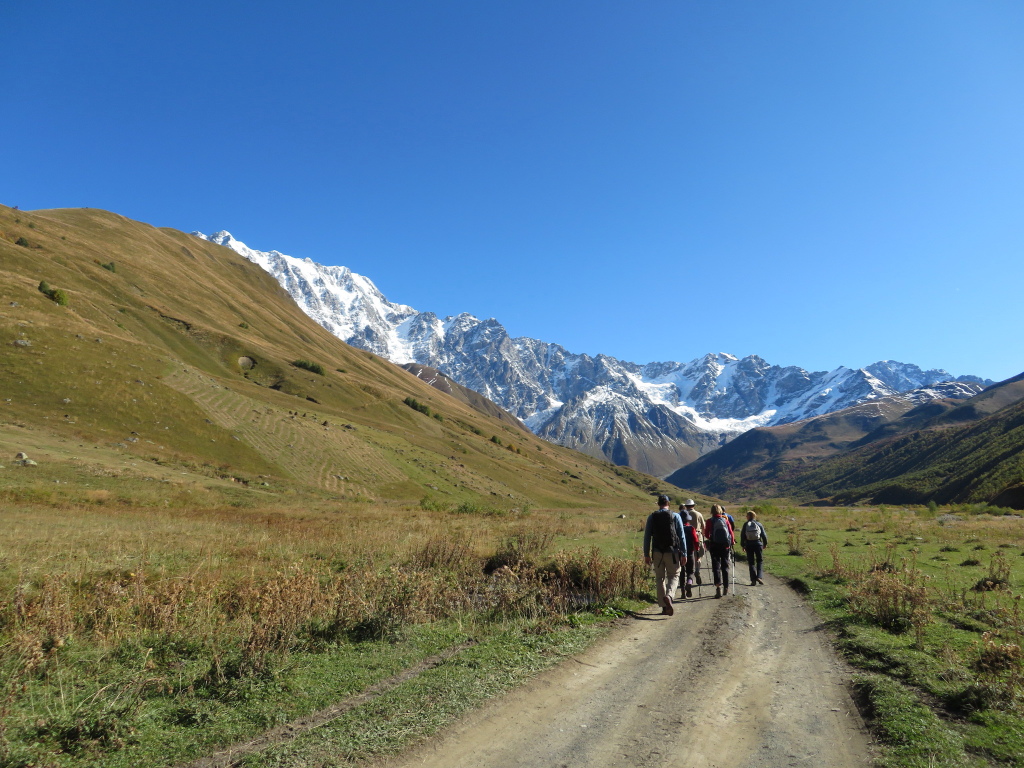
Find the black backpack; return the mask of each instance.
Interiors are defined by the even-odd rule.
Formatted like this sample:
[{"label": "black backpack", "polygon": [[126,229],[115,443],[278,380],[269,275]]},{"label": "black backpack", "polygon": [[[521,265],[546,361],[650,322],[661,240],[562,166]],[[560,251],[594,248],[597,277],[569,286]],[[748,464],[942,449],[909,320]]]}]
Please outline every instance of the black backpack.
[{"label": "black backpack", "polygon": [[677,530],[673,523],[673,513],[668,510],[658,510],[652,514],[652,549],[665,553],[680,553],[683,549]]}]

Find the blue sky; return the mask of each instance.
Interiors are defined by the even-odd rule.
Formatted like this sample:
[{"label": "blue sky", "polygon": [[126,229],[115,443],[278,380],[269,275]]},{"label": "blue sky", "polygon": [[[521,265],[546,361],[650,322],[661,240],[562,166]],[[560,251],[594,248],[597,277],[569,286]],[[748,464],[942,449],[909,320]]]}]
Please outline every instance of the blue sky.
[{"label": "blue sky", "polygon": [[502,321],[511,333],[557,342],[575,352],[604,353],[635,362],[683,360],[718,350],[819,371],[892,359],[1002,380],[1024,370],[1019,298],[1024,278],[1024,2],[1000,1],[643,0],[295,2],[181,1],[174,3],[69,2],[8,4],[3,13],[4,118],[0,121],[0,203],[28,209],[88,206],[187,231],[227,229],[249,246],[346,266],[373,279],[389,299],[443,315],[464,311]]}]

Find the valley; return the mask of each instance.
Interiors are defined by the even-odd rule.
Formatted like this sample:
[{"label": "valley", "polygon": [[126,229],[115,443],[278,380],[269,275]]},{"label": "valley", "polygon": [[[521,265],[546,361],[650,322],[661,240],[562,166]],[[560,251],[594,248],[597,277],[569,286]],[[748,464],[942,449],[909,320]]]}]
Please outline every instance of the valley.
[{"label": "valley", "polygon": [[[870,751],[889,767],[1021,765],[1020,550],[1020,380],[988,387],[893,363],[877,371],[837,375],[846,388],[813,418],[750,430],[685,466],[676,486],[615,461],[664,469],[663,457],[703,451],[662,442],[675,424],[649,409],[647,447],[613,449],[621,397],[607,382],[624,376],[640,394],[653,383],[679,402],[693,367],[674,363],[639,371],[608,358],[576,359],[558,375],[606,381],[565,399],[602,416],[571,427],[584,442],[612,441],[590,455],[542,439],[511,413],[442,371],[351,346],[311,319],[265,269],[216,244],[93,209],[24,212],[0,207],[0,490],[6,534],[0,550],[0,765],[72,768],[206,764],[242,744],[261,743],[243,757],[249,766],[419,764],[454,757],[470,766],[484,753],[501,765],[532,749],[568,764],[669,765],[668,740],[704,762],[780,766],[802,759],[840,766],[862,764]],[[770,530],[769,586],[680,604],[674,624],[652,614],[653,582],[638,553],[652,494],[669,490],[674,504],[691,495],[702,510],[724,499],[735,516],[755,508]],[[701,368],[707,401],[742,422],[739,391],[762,410],[772,400],[753,383],[721,388],[721,376],[755,372],[772,382],[798,380],[811,398],[789,415],[807,415],[821,378],[753,361],[716,357]],[[639,695],[665,649],[693,659],[651,689],[656,698],[686,693],[686,705],[667,708]],[[730,742],[686,741],[691,723],[745,734]],[[463,318],[464,326],[506,346],[496,322],[481,328]],[[767,495],[823,504],[815,508],[764,502]],[[829,657],[827,638],[838,644],[854,673]],[[847,734],[849,753],[829,749],[835,732]],[[865,717],[874,747],[856,722]]]}]

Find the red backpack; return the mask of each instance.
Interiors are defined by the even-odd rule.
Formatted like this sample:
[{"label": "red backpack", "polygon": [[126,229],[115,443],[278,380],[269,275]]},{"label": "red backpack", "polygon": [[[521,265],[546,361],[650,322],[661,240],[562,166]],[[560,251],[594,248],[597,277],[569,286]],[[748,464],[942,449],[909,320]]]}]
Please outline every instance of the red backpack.
[{"label": "red backpack", "polygon": [[683,528],[687,543],[688,552],[695,557],[700,547],[698,535],[694,526],[689,523],[685,523]]}]

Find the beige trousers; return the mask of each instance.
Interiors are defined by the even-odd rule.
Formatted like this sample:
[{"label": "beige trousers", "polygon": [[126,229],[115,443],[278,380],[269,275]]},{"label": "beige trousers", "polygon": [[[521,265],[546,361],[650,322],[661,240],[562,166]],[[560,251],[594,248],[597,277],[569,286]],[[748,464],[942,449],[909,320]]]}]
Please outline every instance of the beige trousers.
[{"label": "beige trousers", "polygon": [[674,562],[672,553],[664,553],[654,550],[651,553],[656,581],[657,597],[659,605],[666,606],[666,596],[674,596],[679,580],[681,566],[678,560]]}]

